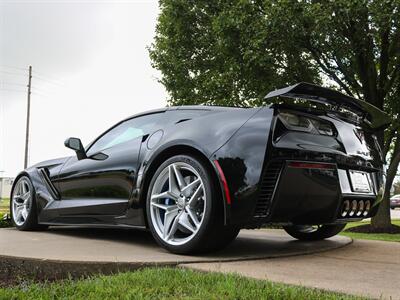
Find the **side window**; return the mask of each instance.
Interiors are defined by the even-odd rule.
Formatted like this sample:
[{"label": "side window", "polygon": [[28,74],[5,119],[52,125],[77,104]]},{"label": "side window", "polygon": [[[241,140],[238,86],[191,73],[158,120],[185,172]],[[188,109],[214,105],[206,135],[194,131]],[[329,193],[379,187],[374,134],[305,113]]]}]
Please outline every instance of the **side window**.
[{"label": "side window", "polygon": [[120,144],[125,143],[132,140],[142,136],[151,132],[151,131],[158,121],[163,113],[154,113],[148,115],[140,116],[123,122],[110,130],[101,136],[88,150],[88,156],[95,154],[104,150]]}]

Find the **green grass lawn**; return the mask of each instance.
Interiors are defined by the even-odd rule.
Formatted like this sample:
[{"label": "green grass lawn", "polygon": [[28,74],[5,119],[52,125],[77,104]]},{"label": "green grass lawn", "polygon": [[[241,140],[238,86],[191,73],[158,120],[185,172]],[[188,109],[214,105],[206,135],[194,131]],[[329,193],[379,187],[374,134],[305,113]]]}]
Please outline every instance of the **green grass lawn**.
[{"label": "green grass lawn", "polygon": [[4,214],[10,213],[9,212],[9,199],[5,198],[7,199],[0,199],[0,228],[7,227],[11,226],[9,221],[4,221],[3,218]]},{"label": "green grass lawn", "polygon": [[[354,239],[359,239],[378,240],[385,241],[400,242],[400,234],[388,234],[382,233],[380,234],[366,233],[344,232],[344,231],[339,234],[350,237]],[[346,229],[357,226],[368,224],[371,223],[368,221],[364,221],[360,222],[348,223],[346,227]],[[400,220],[392,220],[392,224],[400,226]]]},{"label": "green grass lawn", "polygon": [[0,199],[0,214],[4,214],[9,212],[9,199],[7,198],[3,198],[5,199]]},{"label": "green grass lawn", "polygon": [[144,269],[139,271],[119,274],[110,276],[97,276],[92,278],[75,281],[70,280],[52,283],[24,285],[23,287],[8,288],[0,289],[0,299],[130,299],[294,299],[362,299],[351,296],[314,289],[293,286],[265,281],[250,279],[236,275],[227,275],[216,273],[203,273],[184,269],[162,268],[154,268],[152,269]]}]

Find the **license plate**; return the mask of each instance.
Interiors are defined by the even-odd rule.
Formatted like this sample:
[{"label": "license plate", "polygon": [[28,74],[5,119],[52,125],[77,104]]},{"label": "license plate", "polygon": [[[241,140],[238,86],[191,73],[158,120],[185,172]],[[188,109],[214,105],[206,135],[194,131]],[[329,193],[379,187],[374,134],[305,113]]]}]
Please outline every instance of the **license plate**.
[{"label": "license plate", "polygon": [[371,188],[368,173],[359,171],[354,171],[350,170],[350,177],[354,193],[355,192],[371,193]]}]

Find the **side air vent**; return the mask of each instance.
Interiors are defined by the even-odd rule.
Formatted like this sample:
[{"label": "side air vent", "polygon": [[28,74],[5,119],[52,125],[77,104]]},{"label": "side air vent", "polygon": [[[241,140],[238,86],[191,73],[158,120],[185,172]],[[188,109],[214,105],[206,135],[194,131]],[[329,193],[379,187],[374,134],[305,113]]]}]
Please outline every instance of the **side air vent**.
[{"label": "side air vent", "polygon": [[255,210],[254,217],[259,218],[265,217],[268,215],[275,189],[278,181],[279,175],[282,169],[283,164],[282,160],[277,162],[272,162],[265,168],[260,185],[259,189],[259,196],[257,201]]},{"label": "side air vent", "polygon": [[44,168],[40,168],[39,171],[39,173],[43,179],[43,180],[51,194],[51,196],[55,199],[59,199],[60,197],[58,192],[51,181],[47,172],[49,172]]}]

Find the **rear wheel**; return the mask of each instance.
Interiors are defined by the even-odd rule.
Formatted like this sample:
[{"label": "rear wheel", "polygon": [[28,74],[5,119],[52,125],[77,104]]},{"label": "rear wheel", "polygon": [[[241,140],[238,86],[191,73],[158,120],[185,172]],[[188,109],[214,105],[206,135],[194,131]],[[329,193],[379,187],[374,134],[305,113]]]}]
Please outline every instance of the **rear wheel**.
[{"label": "rear wheel", "polygon": [[238,230],[223,226],[222,204],[216,191],[212,177],[204,162],[195,156],[183,155],[178,155],[167,160],[157,169],[150,183],[146,204],[147,218],[150,230],[158,243],[171,252],[183,254],[215,250],[224,247],[237,236]]},{"label": "rear wheel", "polygon": [[205,250],[208,251],[215,251],[220,250],[224,248],[234,241],[238,235],[240,231],[240,228],[228,226],[223,226],[225,227],[220,228],[220,230],[215,232],[214,236],[210,242],[207,246]]},{"label": "rear wheel", "polygon": [[334,225],[300,225],[284,226],[284,230],[290,235],[295,238],[299,240],[313,241],[326,239],[336,235],[340,232],[345,228],[346,224],[336,224]]},{"label": "rear wheel", "polygon": [[35,195],[34,188],[30,180],[27,176],[23,176],[18,179],[13,190],[10,205],[11,218],[14,225],[18,230],[33,230],[44,229],[47,227],[38,224],[37,212]]}]

